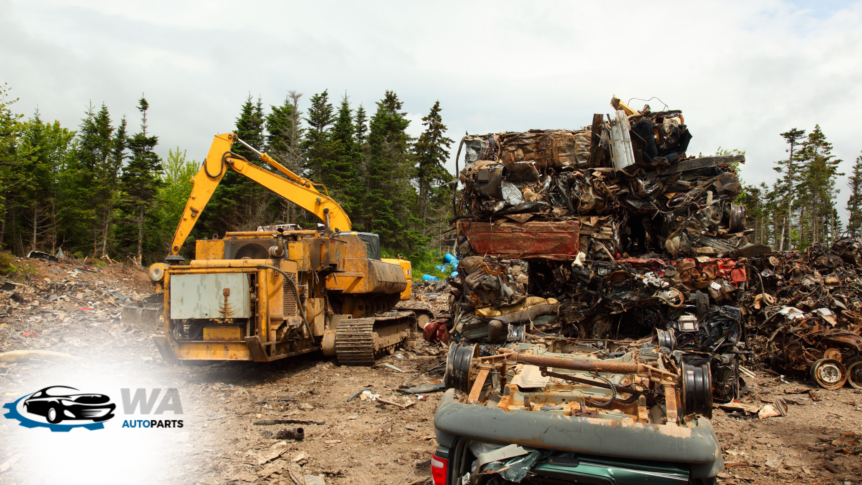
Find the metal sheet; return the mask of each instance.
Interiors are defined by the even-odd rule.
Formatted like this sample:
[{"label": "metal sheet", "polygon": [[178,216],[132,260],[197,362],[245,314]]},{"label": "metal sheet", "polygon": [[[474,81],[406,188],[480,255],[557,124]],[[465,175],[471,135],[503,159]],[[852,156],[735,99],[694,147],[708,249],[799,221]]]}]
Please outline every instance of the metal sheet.
[{"label": "metal sheet", "polygon": [[666,175],[714,167],[727,166],[736,163],[745,163],[745,159],[744,155],[735,155],[731,156],[718,156],[697,158],[680,162],[668,168],[659,170],[661,175]]},{"label": "metal sheet", "polygon": [[213,274],[180,274],[171,276],[171,319],[178,319],[196,318],[201,319],[230,318],[250,318],[250,303],[249,278],[247,274],[241,273],[215,273]]},{"label": "metal sheet", "polygon": [[612,159],[615,170],[622,170],[634,164],[635,162],[630,134],[630,126],[625,111],[617,109],[615,122],[611,126],[610,134]]},{"label": "metal sheet", "polygon": [[561,260],[574,260],[579,252],[579,221],[532,222],[522,223],[500,223],[492,224],[481,222],[459,221],[459,232],[467,237],[474,253],[478,255],[483,255],[517,259],[539,258]]}]

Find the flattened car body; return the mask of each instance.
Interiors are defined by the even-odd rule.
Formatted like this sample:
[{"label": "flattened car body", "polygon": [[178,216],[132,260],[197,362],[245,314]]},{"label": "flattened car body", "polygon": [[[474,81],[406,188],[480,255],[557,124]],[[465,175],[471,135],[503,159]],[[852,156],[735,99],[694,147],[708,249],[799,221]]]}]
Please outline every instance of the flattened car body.
[{"label": "flattened car body", "polygon": [[562,416],[536,412],[520,411],[508,412],[501,409],[460,403],[455,400],[455,392],[452,388],[443,395],[434,417],[436,439],[441,446],[451,447],[458,438],[491,443],[515,444],[536,448],[600,457],[629,460],[688,465],[690,477],[704,478],[716,476],[723,467],[720,447],[715,432],[708,418],[699,418],[692,427],[684,427],[606,420],[595,418]]},{"label": "flattened car body", "polygon": [[479,346],[453,346],[450,350],[444,382],[450,388],[442,398],[433,420],[440,453],[447,455],[450,466],[457,466],[446,483],[486,483],[473,480],[479,475],[498,475],[509,482],[532,484],[558,478],[563,483],[643,484],[648,483],[712,483],[723,467],[719,442],[707,416],[711,410],[709,367],[690,367],[683,358],[657,346],[650,340],[588,343],[559,339],[547,339],[532,343],[519,343],[480,357]]}]

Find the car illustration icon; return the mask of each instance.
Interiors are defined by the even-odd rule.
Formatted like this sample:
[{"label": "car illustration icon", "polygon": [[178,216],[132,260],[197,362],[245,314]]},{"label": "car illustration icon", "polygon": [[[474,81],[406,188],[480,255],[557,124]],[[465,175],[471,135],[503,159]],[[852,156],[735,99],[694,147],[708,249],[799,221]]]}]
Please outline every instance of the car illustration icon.
[{"label": "car illustration icon", "polygon": [[36,392],[26,399],[23,404],[27,413],[45,417],[49,423],[56,424],[66,420],[90,420],[94,422],[105,421],[113,417],[113,412],[116,407],[107,395],[92,393],[69,393],[78,389],[66,386],[50,386]]}]

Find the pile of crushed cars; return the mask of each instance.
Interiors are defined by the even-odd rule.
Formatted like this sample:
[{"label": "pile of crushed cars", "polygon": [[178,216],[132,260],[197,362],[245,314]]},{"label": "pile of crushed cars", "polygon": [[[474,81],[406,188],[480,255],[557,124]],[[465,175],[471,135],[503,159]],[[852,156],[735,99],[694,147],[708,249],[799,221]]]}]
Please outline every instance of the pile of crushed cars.
[{"label": "pile of crushed cars", "polygon": [[592,341],[596,349],[648,337],[689,365],[707,365],[714,398],[720,402],[738,398],[746,388],[739,366],[762,363],[781,373],[810,378],[825,388],[862,385],[862,250],[857,239],[840,239],[830,247],[816,245],[803,252],[773,252],[768,246],[750,243],[745,207],[734,202],[743,189],[735,171],[745,160],[743,155],[696,157],[686,155],[692,138],[681,110],[653,112],[648,105],[638,112],[614,97],[615,116],[594,115],[592,125],[578,131],[550,130],[466,136],[459,147],[467,164],[459,173],[463,188],[456,198],[458,275],[451,277],[449,339],[462,344],[477,343],[488,356],[505,344],[550,338]]}]

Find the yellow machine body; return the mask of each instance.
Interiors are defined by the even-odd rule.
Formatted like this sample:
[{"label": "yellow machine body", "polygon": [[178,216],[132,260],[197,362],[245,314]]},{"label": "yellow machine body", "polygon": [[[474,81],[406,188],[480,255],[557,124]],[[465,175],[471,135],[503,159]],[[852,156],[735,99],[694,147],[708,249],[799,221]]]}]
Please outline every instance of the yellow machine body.
[{"label": "yellow machine body", "polygon": [[[156,263],[149,272],[157,288],[164,291],[164,325],[162,334],[152,336],[165,360],[213,361],[224,360],[270,361],[322,349],[329,354],[335,353],[335,333],[340,322],[349,322],[357,328],[366,320],[380,317],[386,325],[365,332],[374,337],[373,352],[385,350],[403,341],[405,324],[413,316],[407,312],[390,312],[399,300],[410,298],[410,262],[402,260],[381,260],[370,257],[369,235],[352,232],[350,220],[338,203],[316,188],[322,187],[294,174],[264,154],[258,154],[280,174],[263,169],[232,153],[229,148],[238,140],[234,134],[217,135],[202,167],[193,179],[194,186],[176,231],[167,264]],[[180,265],[179,251],[228,168],[244,175],[319,217],[325,230],[294,230],[227,232],[222,239],[196,240],[194,261]]]}]

